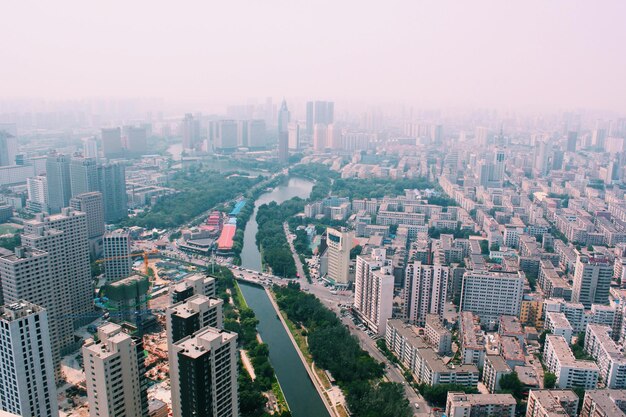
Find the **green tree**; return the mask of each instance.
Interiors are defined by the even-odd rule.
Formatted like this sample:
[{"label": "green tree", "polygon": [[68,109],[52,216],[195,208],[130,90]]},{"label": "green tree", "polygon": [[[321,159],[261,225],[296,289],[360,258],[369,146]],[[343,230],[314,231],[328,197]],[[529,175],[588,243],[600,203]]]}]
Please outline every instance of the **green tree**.
[{"label": "green tree", "polygon": [[546,389],[550,389],[554,388],[557,380],[557,378],[555,374],[550,372],[546,372],[545,371],[543,381],[544,379],[544,388]]}]

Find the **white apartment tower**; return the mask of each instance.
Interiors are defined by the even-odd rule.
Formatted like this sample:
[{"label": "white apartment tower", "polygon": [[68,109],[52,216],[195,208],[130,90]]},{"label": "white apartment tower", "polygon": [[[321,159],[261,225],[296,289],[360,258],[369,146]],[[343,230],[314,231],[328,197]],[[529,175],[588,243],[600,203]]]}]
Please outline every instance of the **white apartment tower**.
[{"label": "white apartment tower", "polygon": [[89,405],[90,417],[112,417],[116,416],[137,417],[148,417],[147,384],[145,377],[145,362],[142,342],[123,332],[119,325],[111,323],[105,323],[98,328],[98,342],[92,339],[86,340],[82,350]]},{"label": "white apartment tower", "polygon": [[410,322],[420,326],[424,326],[426,322],[426,316],[429,314],[435,314],[442,318],[444,312],[449,278],[449,267],[437,264],[433,265],[427,265],[420,262],[408,263],[406,270],[404,293],[404,305],[406,317]]},{"label": "white apartment tower", "polygon": [[613,276],[613,265],[606,256],[594,255],[578,254],[574,272],[574,281],[573,286],[572,301],[582,303],[586,309],[590,309],[592,304],[607,304],[612,276]]},{"label": "white apartment tower", "polygon": [[130,236],[128,232],[120,229],[115,231],[109,232],[104,235],[103,239],[104,259],[104,265],[106,281],[110,283],[123,279],[131,275],[132,271],[131,246]]},{"label": "white apartment tower", "polygon": [[[68,208],[63,208],[59,214],[50,215],[38,214],[35,219],[29,220],[24,223],[24,234],[22,238],[22,245],[45,251],[50,254],[50,271],[53,276],[66,284],[71,308],[63,313],[72,316],[75,329],[93,320],[93,294],[90,263],[89,245],[87,237],[87,218],[85,213]],[[52,232],[61,231],[60,236]]]},{"label": "white apartment tower", "polygon": [[392,274],[391,260],[386,260],[385,249],[375,249],[370,256],[357,256],[356,262],[355,281],[355,299],[354,304],[357,315],[365,322],[372,331],[379,335],[385,334],[387,320],[392,318],[393,304],[394,277]]},{"label": "white apartment tower", "polygon": [[498,320],[501,315],[506,315],[518,317],[520,314],[525,278],[521,272],[515,274],[511,273],[484,271],[469,271],[464,274],[461,295],[460,311],[470,311],[480,316],[481,322],[493,324]]},{"label": "white apartment tower", "polygon": [[58,416],[59,407],[57,401],[54,370],[46,310],[41,307],[26,301],[20,301],[0,307],[0,410],[21,416],[52,417]]},{"label": "white apartment tower", "polygon": [[349,279],[350,251],[352,247],[352,241],[354,237],[354,233],[350,231],[341,231],[331,228],[327,228],[327,243],[328,247],[327,251],[328,257],[328,277],[335,281],[336,284],[341,285],[348,285]]},{"label": "white apartment tower", "polygon": [[86,213],[87,230],[87,234],[89,242],[90,253],[95,258],[101,257],[102,251],[102,238],[105,232],[104,205],[102,193],[96,191],[85,193],[74,196],[70,201],[70,207],[76,210]]},{"label": "white apartment tower", "polygon": [[[19,303],[22,299],[46,308],[51,347],[52,362],[55,376],[59,381],[61,375],[60,370],[61,350],[70,347],[73,342],[72,310],[67,283],[60,274],[52,274],[50,254],[33,248],[18,247],[13,254],[0,257],[0,280],[2,284],[4,302],[8,304]],[[57,235],[63,233],[55,230],[45,232],[49,234]]]},{"label": "white apartment tower", "polygon": [[40,212],[48,212],[48,188],[47,177],[43,176],[35,176],[37,177],[27,178],[28,206],[31,211]]},{"label": "white apartment tower", "polygon": [[178,380],[178,388],[172,388],[172,398],[173,404],[178,404],[178,409],[174,407],[173,414],[177,417],[194,417],[198,416],[229,417],[239,417],[237,379],[238,375],[237,364],[238,355],[236,343],[237,334],[213,328],[208,327],[175,343],[171,354],[176,355],[177,359],[176,363],[170,363],[170,375],[172,379]]}]

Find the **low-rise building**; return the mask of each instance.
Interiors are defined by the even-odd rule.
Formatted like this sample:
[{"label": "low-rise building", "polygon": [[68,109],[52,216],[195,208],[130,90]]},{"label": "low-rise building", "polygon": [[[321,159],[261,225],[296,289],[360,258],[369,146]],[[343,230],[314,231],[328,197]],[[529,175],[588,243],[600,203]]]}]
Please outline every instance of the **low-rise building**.
[{"label": "low-rise building", "polygon": [[579,400],[578,396],[572,390],[531,390],[529,394],[527,406],[526,417],[576,417],[577,411]]},{"label": "low-rise building", "polygon": [[626,390],[605,389],[601,390],[586,390],[580,415],[580,417],[626,417]]},{"label": "low-rise building", "polygon": [[595,324],[588,324],[585,336],[585,352],[595,359],[600,371],[599,377],[600,381],[604,383],[607,388],[614,389],[621,389],[626,388],[626,358],[623,352],[623,348],[619,347],[611,337],[612,329],[611,327]]},{"label": "low-rise building", "polygon": [[438,315],[432,314],[426,315],[425,336],[426,338],[436,352],[441,355],[451,352],[451,346],[452,336],[450,331],[442,325]]},{"label": "low-rise building", "polygon": [[563,336],[569,345],[571,341],[573,333],[573,329],[564,313],[554,312],[546,312],[545,329],[549,331],[551,334]]},{"label": "low-rise building", "polygon": [[451,417],[486,416],[514,417],[515,413],[516,401],[511,394],[467,394],[460,392],[448,392],[446,404],[446,416]]},{"label": "low-rise building", "polygon": [[573,387],[582,387],[586,389],[596,389],[599,375],[599,369],[595,362],[586,360],[580,360],[575,358],[567,342],[563,336],[553,335],[547,335],[545,345],[543,357],[545,366],[547,367],[548,371],[556,375],[557,379],[556,386],[562,389],[569,389]]},{"label": "low-rise building", "polygon": [[500,390],[500,379],[505,375],[512,373],[511,369],[500,355],[485,355],[485,364],[483,370],[483,382],[491,394]]},{"label": "low-rise building", "polygon": [[460,318],[461,353],[462,363],[467,364],[472,363],[480,367],[483,366],[485,354],[485,339],[484,332],[481,330],[478,318],[476,318],[472,312],[461,312]]}]

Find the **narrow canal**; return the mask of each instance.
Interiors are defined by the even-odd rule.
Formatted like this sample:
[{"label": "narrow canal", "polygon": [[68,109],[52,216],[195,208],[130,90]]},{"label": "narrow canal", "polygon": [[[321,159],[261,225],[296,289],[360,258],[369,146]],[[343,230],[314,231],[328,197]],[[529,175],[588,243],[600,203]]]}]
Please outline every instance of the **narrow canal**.
[{"label": "narrow canal", "polygon": [[[254,311],[259,321],[258,330],[263,340],[269,347],[270,360],[280,383],[292,413],[293,417],[330,417],[298,354],[281,322],[278,318],[269,298],[262,288],[250,285],[240,284],[241,289],[247,303]],[[241,255],[243,268],[261,271],[261,255],[256,245],[255,237],[258,230],[256,215],[259,206],[275,201],[279,204],[294,197],[308,198],[314,184],[310,181],[299,178],[290,178],[287,184],[277,186],[270,192],[261,195],[255,204],[255,209],[246,227],[244,235],[244,243]]]}]

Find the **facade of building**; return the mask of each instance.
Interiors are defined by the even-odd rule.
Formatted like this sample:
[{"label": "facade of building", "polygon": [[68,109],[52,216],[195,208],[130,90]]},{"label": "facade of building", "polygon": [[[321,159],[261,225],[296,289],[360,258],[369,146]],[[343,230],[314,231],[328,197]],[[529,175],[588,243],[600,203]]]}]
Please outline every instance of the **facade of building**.
[{"label": "facade of building", "polygon": [[146,417],[148,413],[147,388],[147,383],[145,375],[145,359],[142,341],[123,332],[121,326],[111,323],[106,323],[98,327],[98,340],[88,339],[82,348],[83,362],[85,373],[90,415],[92,417],[126,416],[131,417]]},{"label": "facade of building", "polygon": [[525,278],[521,272],[515,273],[510,273],[483,271],[469,271],[464,274],[463,281],[460,310],[463,311],[470,311],[480,316],[481,322],[490,324],[496,322],[501,315],[506,315],[518,317],[520,314]]},{"label": "facade of building", "polygon": [[410,322],[421,326],[425,325],[426,316],[429,314],[435,314],[442,317],[444,312],[447,296],[447,292],[449,277],[449,267],[437,264],[433,265],[427,265],[420,262],[414,262],[408,264],[406,269],[404,285],[404,306],[407,318]]},{"label": "facade of building", "polygon": [[125,172],[125,166],[118,163],[112,164],[104,164],[98,166],[98,176],[99,186],[98,190],[103,194],[105,222],[109,223],[114,223],[127,217],[128,213]]},{"label": "facade of building", "polygon": [[327,228],[327,236],[328,272],[328,277],[338,285],[347,285],[349,281],[350,251],[352,248],[352,242],[354,235],[352,231],[341,231],[331,228]]},{"label": "facade of building", "polygon": [[51,215],[37,214],[34,219],[25,221],[22,242],[24,246],[38,249],[47,252],[50,256],[50,271],[57,281],[61,281],[66,286],[71,307],[65,314],[72,317],[75,329],[93,320],[93,293],[90,263],[89,243],[87,236],[87,218],[85,213],[68,208],[63,208],[60,213]]},{"label": "facade of building", "polygon": [[599,376],[599,369],[595,362],[591,361],[576,359],[573,354],[567,341],[561,336],[547,335],[545,345],[543,357],[547,369],[557,377],[556,387],[563,389],[570,389],[573,387],[582,387],[586,389],[596,389]]},{"label": "facade of building", "polygon": [[574,279],[572,301],[582,303],[588,309],[593,304],[604,304],[608,303],[608,298],[611,281],[613,274],[613,266],[607,257],[590,255],[578,254],[574,274]]},{"label": "facade of building", "polygon": [[529,393],[526,417],[529,417],[576,416],[578,411],[579,398],[572,390],[533,390]]},{"label": "facade of building", "polygon": [[393,305],[394,276],[392,274],[391,260],[386,259],[385,251],[381,249],[376,249],[368,256],[357,256],[355,274],[355,299],[354,304],[355,312],[367,326],[371,330],[378,335],[384,335],[387,321],[392,317]]},{"label": "facade of building", "polygon": [[614,389],[622,389],[626,388],[626,356],[624,356],[623,349],[611,338],[612,328],[610,327],[597,324],[588,324],[585,335],[584,348],[586,353],[595,359],[600,372],[599,379],[607,388]]},{"label": "facade of building", "polygon": [[446,404],[446,416],[453,417],[486,416],[513,417],[515,416],[516,399],[510,394],[466,394],[462,392],[448,392]]},{"label": "facade of building", "polygon": [[626,390],[605,389],[600,390],[586,390],[580,415],[580,417],[626,417]]},{"label": "facade of building", "polygon": [[90,193],[79,194],[73,197],[70,201],[70,207],[75,210],[85,213],[87,226],[87,236],[89,240],[90,252],[95,259],[102,253],[102,238],[105,232],[104,205],[102,194],[99,191],[89,192]]},{"label": "facade of building", "polygon": [[72,196],[77,196],[75,195],[96,191],[99,189],[97,165],[96,159],[79,157],[72,157],[70,164],[70,172],[71,192]]},{"label": "facade of building", "polygon": [[103,154],[105,158],[114,158],[119,157],[123,155],[123,149],[121,129],[119,126],[115,128],[103,128],[101,131],[102,142],[102,146]]},{"label": "facade of building", "polygon": [[48,189],[48,207],[51,213],[58,213],[63,208],[68,206],[71,195],[70,162],[70,157],[67,155],[54,154],[48,156],[46,162],[46,173]]},{"label": "facade of building", "polygon": [[[63,281],[61,276],[52,273],[50,254],[33,248],[17,247],[14,254],[0,256],[0,279],[3,292],[4,303],[11,304],[27,300],[46,309],[47,314],[53,364],[56,380],[60,381],[61,375],[60,371],[61,351],[73,345],[73,328],[71,314],[71,303],[67,281]],[[61,234],[61,231],[50,231],[49,233]]]},{"label": "facade of building", "polygon": [[172,396],[173,412],[175,416],[185,417],[204,416],[238,417],[239,413],[237,380],[238,374],[237,367],[238,353],[236,343],[237,335],[223,330],[207,327],[174,343],[171,354],[176,356],[177,360],[170,364],[170,374],[172,381],[176,380],[177,384],[172,384]]},{"label": "facade of building", "polygon": [[1,307],[0,308],[0,410],[20,416],[55,417],[59,415],[59,406],[57,400],[57,395],[50,337],[46,310],[39,306],[25,301],[18,301]]},{"label": "facade of building", "polygon": [[104,269],[107,282],[111,283],[130,276],[132,272],[131,243],[129,232],[122,229],[105,233],[103,237],[104,263]]}]

